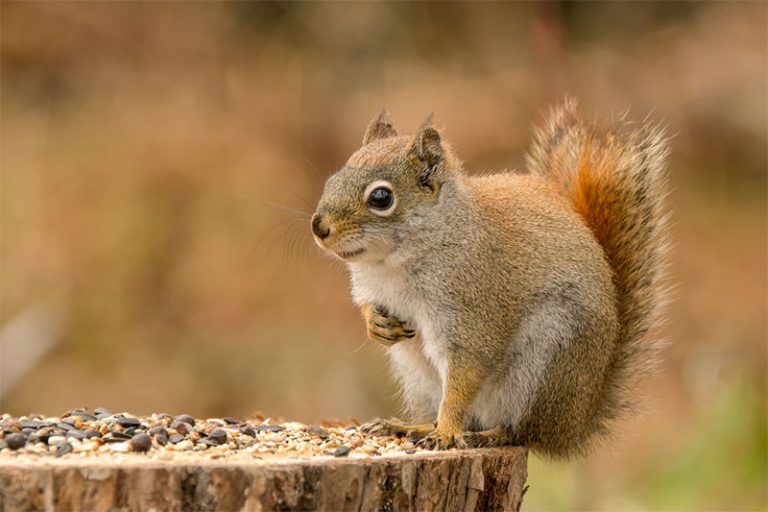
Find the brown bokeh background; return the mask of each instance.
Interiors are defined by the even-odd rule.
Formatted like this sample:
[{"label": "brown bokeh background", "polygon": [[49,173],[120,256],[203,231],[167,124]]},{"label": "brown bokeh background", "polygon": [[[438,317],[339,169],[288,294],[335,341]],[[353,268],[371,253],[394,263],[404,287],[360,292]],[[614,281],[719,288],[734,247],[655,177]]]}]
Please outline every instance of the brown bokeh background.
[{"label": "brown bokeh background", "polygon": [[246,416],[256,411],[303,421],[394,414],[399,406],[382,349],[365,340],[363,325],[350,300],[345,269],[321,254],[309,236],[308,220],[326,177],[357,147],[368,119],[385,106],[407,133],[432,112],[470,171],[522,167],[531,127],[548,107],[568,93],[579,99],[583,113],[609,119],[630,107],[630,117],[665,121],[673,135],[670,169],[675,227],[672,272],[677,298],[670,308],[664,369],[646,388],[648,411],[625,422],[613,443],[586,460],[559,465],[533,459],[527,509],[686,510],[766,510],[766,262],[767,12],[765,3],[546,3],[542,4],[450,3],[96,3],[66,2],[2,2],[1,195],[1,411],[58,414],[76,406],[103,406],[136,413],[181,412],[207,416]]}]

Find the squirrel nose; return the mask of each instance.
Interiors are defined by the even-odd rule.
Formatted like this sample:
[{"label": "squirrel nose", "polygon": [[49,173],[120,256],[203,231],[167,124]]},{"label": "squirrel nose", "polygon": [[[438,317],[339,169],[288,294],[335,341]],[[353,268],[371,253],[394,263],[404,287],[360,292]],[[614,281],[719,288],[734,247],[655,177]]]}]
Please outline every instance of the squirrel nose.
[{"label": "squirrel nose", "polygon": [[312,230],[315,235],[322,240],[326,239],[329,235],[331,230],[328,226],[324,224],[323,219],[320,215],[314,214],[311,222]]}]

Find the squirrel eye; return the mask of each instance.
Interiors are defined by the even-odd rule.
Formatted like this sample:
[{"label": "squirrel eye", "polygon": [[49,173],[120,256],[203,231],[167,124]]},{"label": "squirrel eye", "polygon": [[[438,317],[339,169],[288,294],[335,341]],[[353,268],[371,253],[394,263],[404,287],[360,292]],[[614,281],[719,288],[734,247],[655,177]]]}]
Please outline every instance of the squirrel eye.
[{"label": "squirrel eye", "polygon": [[386,216],[390,214],[394,211],[395,203],[395,196],[389,183],[381,181],[375,182],[368,186],[365,192],[365,201],[372,213],[381,216]]},{"label": "squirrel eye", "polygon": [[393,196],[390,190],[384,187],[378,187],[372,191],[369,197],[369,205],[374,208],[383,210],[389,208],[393,201]]}]

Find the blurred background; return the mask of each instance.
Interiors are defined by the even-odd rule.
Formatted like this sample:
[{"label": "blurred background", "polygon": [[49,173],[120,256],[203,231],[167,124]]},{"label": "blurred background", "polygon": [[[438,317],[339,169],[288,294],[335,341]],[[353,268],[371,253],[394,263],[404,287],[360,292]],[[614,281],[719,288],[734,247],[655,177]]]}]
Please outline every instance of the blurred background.
[{"label": "blurred background", "polygon": [[586,116],[611,117],[631,107],[631,118],[651,117],[668,124],[674,137],[670,166],[675,244],[672,267],[678,298],[670,308],[664,369],[646,388],[648,412],[624,422],[614,443],[584,461],[557,465],[532,458],[526,510],[767,510],[766,303],[767,16],[766,3],[358,3],[70,2],[2,2],[1,183],[0,409],[4,412],[58,414],[77,406],[101,406],[143,414],[157,412],[244,417],[257,411],[307,422],[330,417],[362,419],[393,414],[399,406],[382,349],[365,340],[363,324],[351,302],[345,268],[322,255],[311,240],[308,221],[325,180],[358,146],[368,120],[386,106],[403,132],[412,132],[431,111],[470,171],[521,168],[533,123],[566,93],[577,97]]}]

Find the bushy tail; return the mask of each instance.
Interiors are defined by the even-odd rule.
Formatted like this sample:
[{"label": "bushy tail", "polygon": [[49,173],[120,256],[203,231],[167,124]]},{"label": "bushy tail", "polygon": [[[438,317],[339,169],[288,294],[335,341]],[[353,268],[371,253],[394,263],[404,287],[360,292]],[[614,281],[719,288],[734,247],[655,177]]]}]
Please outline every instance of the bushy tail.
[{"label": "bushy tail", "polygon": [[569,100],[551,112],[545,124],[537,133],[527,162],[530,171],[555,181],[560,185],[601,245],[614,272],[613,277],[618,299],[618,312],[621,330],[608,375],[602,420],[610,420],[621,414],[629,404],[628,387],[655,367],[660,343],[656,331],[665,297],[666,254],[668,246],[668,214],[665,204],[667,192],[666,160],[669,150],[665,130],[647,123],[633,125],[623,120],[612,127],[601,129],[580,119],[577,114],[575,102]]}]

